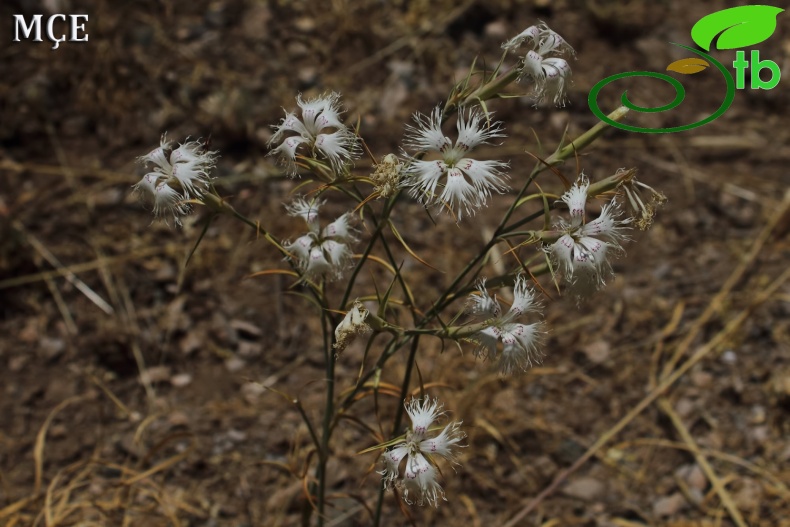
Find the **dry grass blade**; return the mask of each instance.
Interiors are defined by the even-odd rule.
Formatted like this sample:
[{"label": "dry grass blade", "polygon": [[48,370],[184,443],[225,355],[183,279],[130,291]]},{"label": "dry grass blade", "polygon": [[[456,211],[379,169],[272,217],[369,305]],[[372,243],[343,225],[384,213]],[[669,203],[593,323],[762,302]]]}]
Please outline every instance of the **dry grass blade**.
[{"label": "dry grass blade", "polygon": [[[88,463],[80,461],[59,471],[47,488],[45,500],[44,515],[47,527],[62,524],[65,519],[73,512],[81,507],[86,506],[90,507],[90,504],[80,503],[69,503],[73,491],[80,485],[88,485],[91,471],[91,463]],[[53,511],[53,503],[55,499],[55,490],[63,477],[69,473],[75,471],[82,466],[82,470],[73,479],[60,494],[60,498]]]},{"label": "dry grass blade", "polygon": [[[122,484],[127,486],[131,486],[143,480],[148,478],[157,473],[165,470],[178,463],[191,453],[194,445],[189,445],[191,446],[182,452],[171,457],[155,465],[149,469],[130,478],[123,481]],[[190,434],[182,434],[186,436]]]},{"label": "dry grass blade", "polygon": [[39,498],[38,494],[33,495],[19,500],[7,506],[0,510],[0,520],[6,518],[10,518],[6,526],[13,524],[18,522],[18,517],[13,516]]},{"label": "dry grass blade", "polygon": [[107,302],[74,274],[67,269],[32,233],[27,232],[23,225],[19,221],[15,221],[11,224],[16,230],[23,234],[32,247],[45,259],[54,267],[62,271],[62,275],[75,287],[80,291],[92,302],[103,311],[107,314],[112,314],[114,310],[111,305]]},{"label": "dry grass blade", "polygon": [[16,287],[58,277],[95,270],[110,265],[117,265],[132,260],[146,258],[150,256],[163,253],[170,254],[175,254],[182,251],[181,247],[174,244],[168,244],[164,246],[149,247],[129,254],[102,259],[98,259],[88,262],[60,267],[56,270],[14,277],[0,281],[0,290],[13,287]]},{"label": "dry grass blade", "polygon": [[720,290],[694,324],[692,328],[676,349],[672,357],[664,366],[662,373],[662,378],[666,378],[680,359],[688,350],[703,327],[721,308],[725,300],[737,284],[741,282],[743,276],[756,259],[769,239],[773,231],[790,207],[790,191],[787,191],[780,205],[775,211],[752,245],[748,253],[730,275]]},{"label": "dry grass blade", "polygon": [[62,409],[71,404],[82,399],[82,396],[75,396],[67,399],[58,404],[48,415],[37,435],[34,450],[35,475],[34,490],[34,494],[39,494],[41,488],[43,476],[43,461],[46,438],[46,434],[53,419]]},{"label": "dry grass blade", "polygon": [[779,288],[790,278],[790,268],[789,268],[756,295],[752,303],[729,321],[724,328],[709,341],[698,349],[690,358],[661,381],[659,385],[655,388],[611,428],[601,435],[591,447],[567,469],[559,473],[550,484],[502,527],[515,527],[528,514],[534,510],[543,500],[554,492],[571,474],[575,472],[599,451],[607,443],[656,400],[670,387],[696,364],[733,335],[749,316],[754,309],[765,302],[774,295]]},{"label": "dry grass blade", "polygon": [[658,405],[661,409],[669,418],[682,439],[686,443],[693,454],[696,461],[700,466],[716,492],[731,518],[738,527],[746,527],[744,520],[728,491],[703,454],[691,434],[666,398],[659,398]]},{"label": "dry grass blade", "polygon": [[[776,476],[767,470],[757,465],[737,456],[727,453],[715,450],[705,449],[699,449],[704,456],[718,459],[743,468],[768,481],[773,488],[774,492],[790,503],[790,489]],[[686,451],[690,451],[688,444],[663,439],[653,438],[643,438],[616,444],[611,448],[615,450],[622,450],[631,446],[639,446],[643,445],[677,449]]]}]

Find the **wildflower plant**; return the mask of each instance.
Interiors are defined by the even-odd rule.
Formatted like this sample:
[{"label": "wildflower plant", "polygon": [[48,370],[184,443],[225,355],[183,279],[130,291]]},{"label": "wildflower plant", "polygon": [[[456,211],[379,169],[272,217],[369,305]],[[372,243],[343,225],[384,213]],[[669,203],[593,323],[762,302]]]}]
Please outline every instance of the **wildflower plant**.
[{"label": "wildflower plant", "polygon": [[[322,328],[326,391],[321,422],[316,424],[295,397],[291,397],[309,429],[313,450],[306,460],[312,471],[294,467],[294,477],[303,477],[307,495],[304,518],[323,526],[331,497],[327,492],[328,470],[335,430],[348,419],[365,423],[354,411],[359,402],[371,398],[392,412],[390,423],[382,421],[388,412],[375,412],[380,422],[363,424],[370,440],[359,448],[360,455],[374,454],[381,478],[367,498],[377,500],[367,524],[380,525],[386,489],[393,489],[409,504],[436,506],[446,498],[440,482],[443,467],[460,464],[465,433],[459,420],[438,426],[444,408],[425,380],[414,376],[430,336],[471,351],[480,364],[488,360],[502,375],[516,375],[544,358],[551,360],[550,327],[541,314],[550,297],[544,292],[556,287],[582,302],[608,283],[613,275],[610,259],[621,254],[632,224],[646,229],[664,198],[661,193],[636,180],[633,168],[596,180],[580,173],[572,185],[556,167],[586,148],[609,127],[601,122],[570,142],[564,138],[553,153],[531,167],[511,166],[496,150],[506,139],[504,121],[494,119],[491,103],[528,84],[537,95],[563,105],[571,67],[560,55],[573,55],[572,49],[559,34],[541,22],[504,43],[502,59],[495,71],[481,71],[473,66],[468,76],[451,89],[446,100],[425,113],[415,112],[412,123],[406,124],[400,154],[371,155],[373,170],[354,167],[362,151],[363,138],[343,120],[339,93],[296,99],[299,110],[285,114],[268,143],[289,177],[308,174],[298,186],[305,196],[292,198],[285,206],[289,215],[304,222],[303,226],[275,236],[262,221],[248,219],[217,193],[212,184],[216,155],[200,142],[190,141],[175,147],[163,137],[159,147],[141,158],[150,170],[134,188],[154,199],[154,215],[180,217],[199,205],[207,207],[206,226],[217,216],[228,216],[250,226],[284,259],[283,267],[252,274],[261,277],[277,274],[289,276],[308,306],[312,305]],[[429,298],[404,260],[410,258],[429,266],[409,245],[410,237],[431,233],[404,232],[398,212],[429,215],[437,208],[450,211],[452,217],[440,216],[435,222],[454,221],[460,226],[494,200],[501,200],[505,211],[483,245],[452,256],[464,264],[458,273],[438,283],[440,293]],[[337,376],[336,361],[354,360],[349,347],[365,348],[354,379]],[[556,194],[546,191],[551,182],[536,182],[542,174],[558,174],[564,189]],[[488,255],[503,247],[505,271],[491,272]],[[401,378],[387,365],[395,355],[404,358],[405,370]],[[320,219],[329,204],[341,213],[328,223]],[[512,67],[504,66],[510,52],[528,50]],[[595,219],[587,213],[590,200],[604,200]],[[608,116],[616,122],[628,111],[621,107]],[[395,398],[390,406],[378,400],[383,393]],[[374,284],[365,286],[360,276],[370,277]],[[385,281],[372,270],[388,272]],[[412,424],[403,428],[404,412]]]}]

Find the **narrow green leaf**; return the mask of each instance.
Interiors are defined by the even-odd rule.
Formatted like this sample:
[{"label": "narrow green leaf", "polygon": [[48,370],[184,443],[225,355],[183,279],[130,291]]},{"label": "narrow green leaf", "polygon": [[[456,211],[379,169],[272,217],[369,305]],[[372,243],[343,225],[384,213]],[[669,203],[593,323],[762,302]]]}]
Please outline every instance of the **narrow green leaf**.
[{"label": "narrow green leaf", "polygon": [[185,269],[188,266],[199,245],[204,237],[211,223],[215,216],[215,214],[210,214],[206,219],[205,223],[201,232],[199,236],[189,254],[184,265]]}]

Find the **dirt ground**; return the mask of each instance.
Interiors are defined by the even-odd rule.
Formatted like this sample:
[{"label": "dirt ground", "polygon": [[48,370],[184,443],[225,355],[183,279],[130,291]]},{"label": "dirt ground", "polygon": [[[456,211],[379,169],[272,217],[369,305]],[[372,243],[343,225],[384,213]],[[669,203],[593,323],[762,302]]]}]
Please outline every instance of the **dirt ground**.
[{"label": "dirt ground", "polygon": [[[236,208],[285,240],[301,229],[281,206],[300,182],[282,177],[266,153],[271,130],[299,92],[309,96],[336,90],[377,157],[397,151],[411,113],[431,111],[472,63],[496,65],[502,41],[543,19],[577,50],[568,105],[560,109],[513,98],[489,103],[507,126],[508,138],[497,152],[510,161],[514,180],[527,175],[540,142],[550,153],[566,129],[574,137],[597,122],[585,102],[592,85],[608,75],[631,70],[663,71],[670,62],[687,56],[668,41],[691,45],[690,28],[700,17],[736,2],[481,1],[135,1],[10,0],[0,3],[0,472],[0,525],[260,526],[299,525],[305,504],[301,475],[312,458],[308,431],[292,405],[269,387],[299,398],[309,417],[318,423],[323,407],[323,358],[318,323],[283,275],[246,279],[252,273],[285,265],[267,243],[225,217],[212,224],[188,268],[184,260],[201,231],[201,210],[178,228],[154,221],[130,190],[143,174],[134,159],[155,147],[163,131],[172,139],[209,136],[219,154],[217,188]],[[456,471],[444,471],[445,501],[437,509],[412,507],[407,518],[393,494],[385,502],[384,525],[453,525],[640,526],[790,526],[790,287],[781,282],[790,254],[788,200],[790,149],[790,20],[784,12],[773,36],[759,47],[762,57],[776,61],[786,77],[773,91],[740,89],[729,112],[707,126],[677,134],[641,134],[611,130],[577,162],[595,180],[628,166],[670,198],[649,231],[636,233],[607,288],[578,309],[571,298],[552,300],[545,317],[551,328],[544,362],[523,375],[503,377],[473,355],[427,342],[419,357],[420,372],[469,434]],[[408,258],[404,266],[427,306],[484,237],[508,203],[503,196],[473,221],[457,226],[445,216],[432,226],[417,203],[404,203],[395,218],[417,253],[445,273],[433,272]],[[367,525],[379,486],[375,454],[355,454],[373,444],[364,430],[350,422],[339,427],[333,442],[331,525]],[[10,41],[13,13],[89,13],[88,43],[49,44]],[[681,111],[629,117],[631,123],[667,127],[711,113],[723,98],[723,82],[710,71],[695,77]],[[695,362],[663,393],[655,389],[663,366],[676,353]],[[668,88],[639,79],[628,88],[637,103],[655,104],[672,97]],[[364,349],[354,346],[338,362],[339,390],[353,386]],[[377,408],[363,402],[354,416],[372,423],[395,413],[392,400]],[[406,357],[393,359],[384,379],[398,385]],[[526,515],[520,512],[570,466],[574,471],[544,494]],[[573,180],[577,163],[570,161],[561,170]],[[715,52],[726,66],[735,53]],[[601,105],[614,109],[618,91]],[[327,211],[341,213],[347,204],[335,203]],[[594,445],[589,461],[576,463]]]}]

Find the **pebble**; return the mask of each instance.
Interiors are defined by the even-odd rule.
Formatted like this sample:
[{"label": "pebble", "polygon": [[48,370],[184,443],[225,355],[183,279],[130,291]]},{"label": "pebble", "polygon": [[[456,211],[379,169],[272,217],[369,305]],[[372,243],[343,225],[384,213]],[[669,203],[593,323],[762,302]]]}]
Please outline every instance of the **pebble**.
[{"label": "pebble", "polygon": [[192,375],[188,373],[182,373],[173,376],[170,380],[171,383],[174,387],[179,388],[184,387],[192,383],[193,379]]},{"label": "pebble", "polygon": [[660,517],[668,517],[677,514],[687,503],[683,495],[678,492],[676,492],[668,496],[663,497],[654,502],[653,507],[653,515]]},{"label": "pebble", "polygon": [[599,480],[591,477],[582,477],[574,480],[565,486],[563,493],[572,497],[588,501],[592,501],[598,499],[604,495],[606,491],[606,485]]}]

